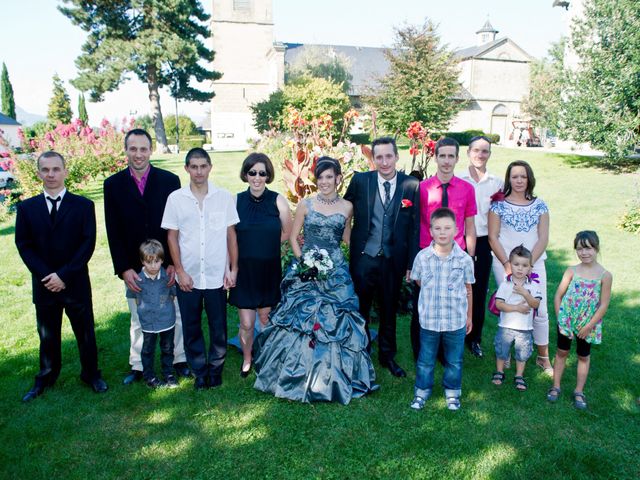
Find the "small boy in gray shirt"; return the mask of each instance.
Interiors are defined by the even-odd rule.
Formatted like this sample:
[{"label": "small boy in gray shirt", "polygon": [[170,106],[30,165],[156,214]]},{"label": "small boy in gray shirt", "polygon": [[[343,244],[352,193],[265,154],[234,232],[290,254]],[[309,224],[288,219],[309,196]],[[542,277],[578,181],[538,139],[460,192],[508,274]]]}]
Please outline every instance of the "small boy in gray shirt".
[{"label": "small boy in gray shirt", "polygon": [[[164,249],[159,241],[152,239],[142,243],[139,249],[140,257],[143,267],[139,274],[140,280],[136,282],[142,291],[138,292],[127,289],[126,297],[135,299],[143,336],[143,344],[141,352],[141,358],[143,369],[143,377],[147,385],[153,389],[162,386],[177,387],[177,381],[173,373],[174,330],[176,319],[174,300],[176,293],[175,286],[168,287],[168,274],[162,266],[164,259]],[[160,339],[161,361],[164,382],[157,378],[154,371],[155,349],[158,335]]]}]

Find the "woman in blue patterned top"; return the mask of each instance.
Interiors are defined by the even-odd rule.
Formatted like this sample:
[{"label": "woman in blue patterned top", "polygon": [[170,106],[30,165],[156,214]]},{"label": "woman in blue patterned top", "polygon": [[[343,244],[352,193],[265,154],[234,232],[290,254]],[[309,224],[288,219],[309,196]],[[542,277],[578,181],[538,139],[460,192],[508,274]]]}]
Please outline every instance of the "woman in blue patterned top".
[{"label": "woman in blue patterned top", "polygon": [[553,376],[553,371],[549,358],[549,323],[547,311],[546,276],[545,261],[549,234],[549,211],[544,201],[534,196],[535,178],[532,169],[527,162],[519,160],[511,163],[507,168],[503,191],[504,197],[492,203],[488,218],[488,231],[489,241],[494,257],[492,266],[497,285],[500,285],[511,272],[508,255],[516,246],[522,245],[532,252],[533,267],[532,272],[535,281],[539,282],[539,288],[543,296],[533,321],[533,334],[538,353],[536,364],[542,368],[548,376]]}]

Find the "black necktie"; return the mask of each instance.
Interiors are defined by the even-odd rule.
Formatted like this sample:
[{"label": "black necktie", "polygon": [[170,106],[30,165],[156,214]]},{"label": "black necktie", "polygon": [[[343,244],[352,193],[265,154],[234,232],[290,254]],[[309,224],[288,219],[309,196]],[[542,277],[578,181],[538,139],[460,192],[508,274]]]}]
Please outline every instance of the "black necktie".
[{"label": "black necktie", "polygon": [[385,211],[389,206],[391,200],[390,193],[391,185],[389,181],[386,181],[382,184],[385,190],[384,207]]},{"label": "black necktie", "polygon": [[53,198],[46,196],[47,200],[52,203],[51,204],[50,218],[52,223],[56,223],[55,222],[57,211],[57,203],[61,201],[60,195],[59,197]]},{"label": "black necktie", "polygon": [[448,194],[447,189],[449,185],[449,183],[443,183],[442,185],[441,183],[442,191],[442,207],[448,207]]}]

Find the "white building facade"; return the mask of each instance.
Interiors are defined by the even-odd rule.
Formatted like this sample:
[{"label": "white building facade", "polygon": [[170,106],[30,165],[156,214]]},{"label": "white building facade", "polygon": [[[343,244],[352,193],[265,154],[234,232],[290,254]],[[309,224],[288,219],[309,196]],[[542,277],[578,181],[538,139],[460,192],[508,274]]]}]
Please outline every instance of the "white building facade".
[{"label": "white building facade", "polygon": [[[215,57],[212,67],[224,76],[212,84],[216,94],[211,103],[211,143],[214,150],[245,150],[249,139],[259,137],[253,126],[253,118],[250,106],[267,98],[272,93],[284,85],[285,62],[291,62],[304,49],[306,45],[275,43],[273,33],[272,0],[213,0],[212,28]],[[477,45],[454,52],[460,59],[460,82],[463,88],[460,97],[451,101],[464,101],[466,105],[449,126],[449,131],[479,130],[500,135],[501,143],[505,143],[512,130],[512,121],[521,118],[521,102],[529,94],[529,66],[533,58],[509,38],[496,39],[497,30],[487,21],[477,33]],[[320,47],[348,57],[353,80],[351,96],[356,101],[366,86],[375,86],[375,79],[383,76],[388,71],[388,63],[383,54],[384,49],[326,45]]]}]

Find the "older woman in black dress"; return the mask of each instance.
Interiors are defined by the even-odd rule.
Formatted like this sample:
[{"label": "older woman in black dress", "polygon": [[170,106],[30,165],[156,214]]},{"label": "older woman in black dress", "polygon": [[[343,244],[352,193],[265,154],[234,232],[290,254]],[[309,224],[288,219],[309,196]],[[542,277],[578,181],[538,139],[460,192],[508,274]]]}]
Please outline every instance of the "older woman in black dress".
[{"label": "older woman in black dress", "polygon": [[228,302],[238,308],[240,323],[239,337],[243,355],[241,376],[246,378],[251,368],[255,318],[257,313],[262,326],[267,325],[269,312],[280,300],[281,267],[280,260],[280,243],[288,238],[291,227],[291,212],[287,201],[283,196],[265,187],[274,180],[274,167],[267,155],[260,153],[251,153],[244,161],[241,168],[240,178],[250,186],[247,190],[238,194],[236,204],[240,221],[236,226],[239,256],[238,275],[235,288],[231,289]]}]

